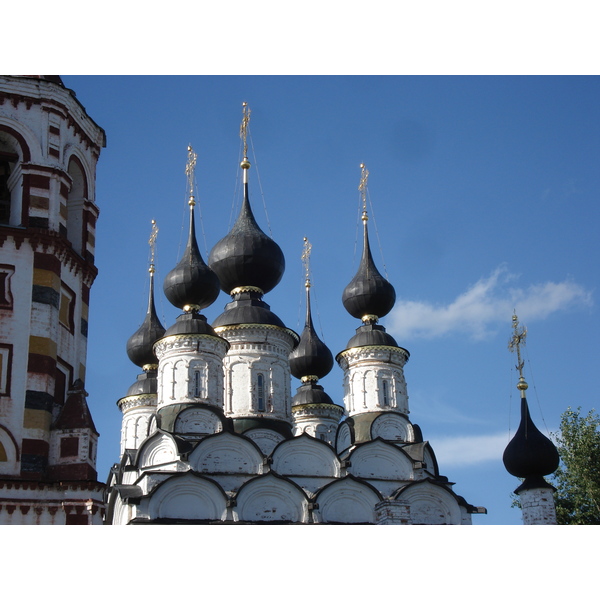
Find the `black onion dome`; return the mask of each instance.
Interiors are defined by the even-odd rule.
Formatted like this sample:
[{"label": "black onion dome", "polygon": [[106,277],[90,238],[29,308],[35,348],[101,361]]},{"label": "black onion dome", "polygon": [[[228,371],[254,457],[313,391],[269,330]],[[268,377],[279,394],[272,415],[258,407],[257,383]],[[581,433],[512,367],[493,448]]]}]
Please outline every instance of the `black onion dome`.
[{"label": "black onion dome", "polygon": [[368,237],[367,222],[365,217],[364,222],[364,238],[362,258],[357,273],[345,289],[342,296],[342,302],[347,311],[353,316],[360,319],[368,315],[380,318],[389,313],[395,304],[396,296],[394,288],[379,272],[374,263],[371,252]]},{"label": "black onion dome", "polygon": [[163,288],[165,294],[170,303],[181,309],[187,306],[198,309],[205,308],[213,303],[220,293],[220,284],[217,276],[207,265],[202,258],[197,243],[195,233],[194,212],[190,209],[190,224],[188,240],[184,254],[178,265],[168,273],[164,281]]},{"label": "black onion dome", "polygon": [[297,393],[292,399],[292,406],[315,404],[335,404],[331,398],[324,390],[322,386],[313,381],[310,381],[305,383],[297,389]]},{"label": "black onion dome", "polygon": [[294,350],[290,353],[289,358],[290,366],[292,375],[299,379],[312,376],[320,379],[328,374],[333,367],[333,357],[331,352],[327,346],[319,338],[314,328],[310,308],[310,295],[307,287],[307,307],[305,327],[300,337],[300,341]]},{"label": "black onion dome", "polygon": [[210,253],[208,263],[218,276],[223,291],[230,294],[235,288],[244,287],[257,287],[265,293],[271,290],[278,284],[282,277],[285,269],[285,260],[279,245],[264,233],[258,225],[252,212],[248,198],[248,186],[247,181],[244,185],[244,197],[240,213],[231,231],[214,246]]},{"label": "black onion dome", "polygon": [[150,278],[150,285],[148,307],[145,319],[143,323],[137,331],[131,336],[127,342],[126,348],[129,359],[135,364],[140,367],[151,364],[156,364],[157,360],[153,350],[153,344],[164,335],[165,329],[161,323],[156,313],[154,301],[154,279],[152,275]]},{"label": "black onion dome", "polygon": [[521,402],[521,422],[514,436],[505,449],[503,456],[503,460],[505,467],[510,474],[522,478],[538,478],[553,473],[559,465],[559,457],[558,452],[552,441],[542,434],[536,427],[531,419],[526,399],[522,397]]},{"label": "black onion dome", "polygon": [[149,370],[138,375],[136,382],[131,385],[126,395],[129,396],[138,395],[153,394],[151,395],[157,394],[157,370]]}]

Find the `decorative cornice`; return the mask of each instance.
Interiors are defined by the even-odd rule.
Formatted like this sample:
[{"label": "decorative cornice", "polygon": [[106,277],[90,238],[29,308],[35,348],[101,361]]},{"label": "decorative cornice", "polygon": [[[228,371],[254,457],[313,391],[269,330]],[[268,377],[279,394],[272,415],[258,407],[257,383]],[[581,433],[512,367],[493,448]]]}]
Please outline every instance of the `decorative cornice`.
[{"label": "decorative cornice", "polygon": [[224,333],[253,329],[260,330],[267,330],[276,331],[291,337],[297,342],[299,342],[300,338],[294,331],[287,328],[283,328],[279,326],[270,324],[254,324],[250,323],[248,324],[244,324],[226,325],[215,328],[215,332],[219,334]]},{"label": "decorative cornice", "polygon": [[[18,93],[6,91],[0,91],[0,106],[7,100],[16,108],[20,103],[24,103],[28,111],[33,105],[40,106],[42,110],[55,113],[64,118],[67,122],[68,127],[72,127],[76,135],[80,137],[87,149],[91,147],[95,155],[99,156],[102,147],[106,146],[106,135],[103,129],[96,124],[87,113],[82,105],[73,96],[69,96],[83,109],[83,113],[93,126],[97,129],[100,134],[102,146],[96,142],[86,133],[84,129],[72,115],[69,107],[65,104],[56,100],[45,97],[34,97]],[[70,94],[67,88],[63,88],[62,93]]]},{"label": "decorative cornice", "polygon": [[305,404],[292,406],[292,414],[296,415],[296,413],[308,413],[320,415],[333,413],[341,415],[344,414],[345,410],[342,406],[335,404],[327,404],[317,403],[315,404]]},{"label": "decorative cornice", "polygon": [[[224,355],[229,346],[229,342],[219,336],[207,334],[193,333],[187,334],[177,334],[166,336],[156,341],[153,347],[154,352],[159,360],[168,352],[172,350],[181,350],[185,352],[192,350],[199,352],[200,350],[207,351],[213,351],[217,357],[222,358],[221,353],[217,352],[218,346],[224,346],[225,350]],[[209,342],[202,345],[200,349],[200,341]]]},{"label": "decorative cornice", "polygon": [[118,400],[117,403],[118,408],[124,413],[131,409],[144,406],[151,407],[156,407],[158,399],[157,394],[141,394],[137,395],[127,396]]},{"label": "decorative cornice", "polygon": [[391,346],[379,345],[373,345],[371,346],[361,346],[352,348],[348,348],[340,352],[336,357],[338,361],[342,358],[354,357],[357,355],[377,352],[392,355],[400,355],[407,361],[409,357],[408,351],[403,348]]},{"label": "decorative cornice", "polygon": [[0,225],[0,246],[1,248],[9,237],[13,238],[17,250],[24,241],[28,242],[34,251],[52,252],[68,269],[75,270],[75,274],[82,273],[84,283],[90,287],[98,274],[98,269],[90,262],[81,257],[73,248],[71,243],[57,232],[40,228],[30,227],[23,228]]}]

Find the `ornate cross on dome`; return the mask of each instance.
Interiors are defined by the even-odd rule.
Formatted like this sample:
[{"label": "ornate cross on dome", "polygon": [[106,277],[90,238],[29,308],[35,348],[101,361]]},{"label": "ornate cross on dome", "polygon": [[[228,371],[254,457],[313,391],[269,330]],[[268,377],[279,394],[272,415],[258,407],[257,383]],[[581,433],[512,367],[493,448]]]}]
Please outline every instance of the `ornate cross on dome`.
[{"label": "ornate cross on dome", "polygon": [[189,206],[195,206],[195,201],[193,193],[194,189],[194,179],[195,169],[197,158],[197,154],[193,150],[192,146],[188,146],[188,157],[185,169],[186,176],[188,181],[189,199]]},{"label": "ornate cross on dome", "polygon": [[242,123],[240,126],[240,137],[244,146],[244,158],[241,165],[242,169],[250,169],[250,163],[248,160],[248,127],[250,123],[250,110],[247,102],[242,102]]},{"label": "ornate cross on dome", "polygon": [[312,246],[308,240],[308,238],[304,237],[303,240],[304,243],[303,250],[301,257],[304,266],[305,272],[305,288],[311,288],[310,279],[310,257]]},{"label": "ornate cross on dome", "polygon": [[521,345],[525,345],[527,330],[525,327],[519,327],[519,322],[516,313],[512,317],[512,325],[514,333],[513,334],[509,341],[508,348],[511,352],[517,352],[517,363],[516,368],[519,372],[519,380],[517,387],[521,392],[524,397],[524,393],[528,386],[523,375],[524,360],[522,362],[520,349]]},{"label": "ornate cross on dome", "polygon": [[361,177],[360,182],[358,188],[361,194],[363,209],[362,219],[365,221],[368,219],[367,214],[367,209],[366,194],[367,184],[369,173],[365,166],[362,162],[360,166],[361,170]]},{"label": "ornate cross on dome", "polygon": [[149,271],[151,275],[155,272],[155,265],[154,265],[156,246],[156,242],[159,229],[158,228],[155,220],[151,220],[152,228],[151,234],[148,242],[150,247],[151,254]]}]

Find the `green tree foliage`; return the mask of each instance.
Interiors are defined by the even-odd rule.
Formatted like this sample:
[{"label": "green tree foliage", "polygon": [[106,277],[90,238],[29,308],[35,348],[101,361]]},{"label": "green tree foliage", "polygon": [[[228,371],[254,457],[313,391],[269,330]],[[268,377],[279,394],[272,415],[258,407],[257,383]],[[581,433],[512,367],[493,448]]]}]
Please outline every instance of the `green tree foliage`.
[{"label": "green tree foliage", "polygon": [[593,409],[585,416],[581,416],[581,406],[576,411],[569,407],[561,416],[560,430],[553,436],[561,459],[559,467],[551,477],[550,482],[556,487],[555,500],[558,524],[600,524],[600,418]]}]

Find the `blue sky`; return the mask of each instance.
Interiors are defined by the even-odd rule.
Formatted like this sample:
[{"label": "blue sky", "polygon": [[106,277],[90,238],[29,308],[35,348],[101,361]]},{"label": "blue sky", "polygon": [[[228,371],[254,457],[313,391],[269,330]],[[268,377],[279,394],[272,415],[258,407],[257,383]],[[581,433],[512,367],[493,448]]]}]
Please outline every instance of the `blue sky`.
[{"label": "blue sky", "polygon": [[[119,453],[120,413],[115,404],[139,373],[126,356],[125,342],[143,321],[147,298],[150,221],[156,219],[159,229],[157,251],[158,312],[165,327],[173,323],[178,313],[161,294],[162,279],[179,260],[187,226],[185,163],[188,143],[197,151],[198,238],[203,257],[228,230],[239,205],[239,129],[243,100],[251,109],[250,197],[258,222],[281,246],[287,262],[283,281],[264,298],[288,327],[301,332],[303,320],[302,238],[307,236],[312,245],[313,314],[319,333],[335,355],[344,348],[359,323],[343,310],[341,294],[357,268],[360,162],[368,167],[369,227],[375,261],[397,290],[396,307],[381,323],[412,355],[405,369],[412,421],[419,424],[435,450],[441,471],[468,502],[488,508],[488,515],[473,517],[476,524],[520,524],[520,511],[510,508],[510,494],[519,483],[503,469],[501,453],[518,426],[519,406],[514,357],[507,348],[514,308],[528,333],[524,356],[529,402],[534,420],[542,432],[555,431],[566,407],[597,408],[598,392],[590,373],[599,349],[597,222],[600,185],[600,81],[597,77],[549,76],[62,76],[93,119],[107,132],[107,145],[99,159],[96,194],[101,213],[97,230],[97,265],[100,272],[91,294],[87,381],[88,398],[100,436],[98,475],[103,480]],[[342,403],[341,370],[338,366],[321,383],[336,402]],[[210,321],[220,314],[229,298],[224,293],[204,312]]]}]

